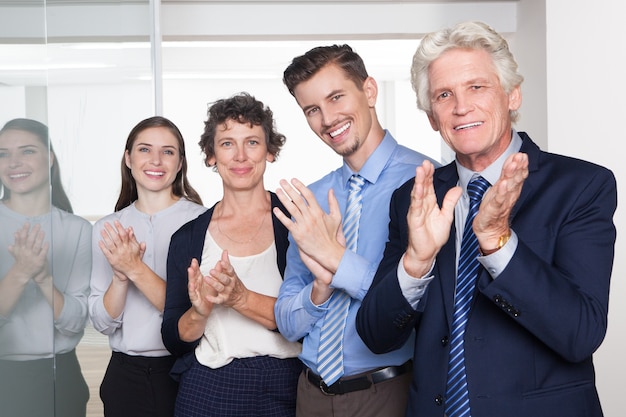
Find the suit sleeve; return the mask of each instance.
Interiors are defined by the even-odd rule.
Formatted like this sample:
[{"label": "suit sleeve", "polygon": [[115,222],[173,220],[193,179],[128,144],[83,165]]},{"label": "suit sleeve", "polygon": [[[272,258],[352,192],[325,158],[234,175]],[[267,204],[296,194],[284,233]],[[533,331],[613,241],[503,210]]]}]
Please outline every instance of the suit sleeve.
[{"label": "suit sleeve", "polygon": [[191,306],[188,294],[187,284],[188,280],[187,269],[191,262],[191,255],[189,252],[190,243],[189,242],[190,228],[178,230],[172,237],[168,253],[167,264],[167,272],[166,299],[161,330],[163,342],[168,351],[176,356],[181,356],[186,353],[193,351],[197,345],[200,339],[193,342],[188,342],[181,340],[178,330],[178,323],[180,319]]},{"label": "suit sleeve", "polygon": [[[530,184],[542,193],[535,193],[537,201],[513,217],[512,228],[519,236],[518,247],[509,264],[496,280],[492,280],[483,274],[478,282],[479,290],[506,314],[565,360],[577,363],[589,357],[600,345],[606,333],[610,282],[616,235],[613,218],[617,202],[616,182],[613,173],[603,168],[589,169],[590,164],[573,167],[579,175],[561,175],[561,181],[557,172],[549,176],[545,184]],[[556,183],[552,187],[547,182]]]}]

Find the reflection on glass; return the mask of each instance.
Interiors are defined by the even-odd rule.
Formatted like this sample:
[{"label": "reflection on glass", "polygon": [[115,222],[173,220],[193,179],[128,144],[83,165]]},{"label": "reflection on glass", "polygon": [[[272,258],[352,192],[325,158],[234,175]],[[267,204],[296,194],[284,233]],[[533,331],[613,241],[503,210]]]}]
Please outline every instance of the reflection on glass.
[{"label": "reflection on glass", "polygon": [[60,182],[60,168],[49,140],[47,127],[41,123],[30,119],[15,119],[6,123],[0,132],[0,392],[1,415],[9,416],[85,416],[88,391],[74,349],[82,337],[87,318],[87,301],[91,263],[91,223],[73,214],[71,205]]}]

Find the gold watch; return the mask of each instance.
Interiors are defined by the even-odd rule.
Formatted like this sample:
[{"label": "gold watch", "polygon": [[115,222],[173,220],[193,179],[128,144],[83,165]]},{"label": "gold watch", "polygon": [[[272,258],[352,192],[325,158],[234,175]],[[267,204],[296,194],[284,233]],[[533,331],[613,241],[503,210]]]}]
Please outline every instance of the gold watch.
[{"label": "gold watch", "polygon": [[497,244],[496,248],[487,250],[485,250],[481,248],[479,249],[482,256],[486,256],[494,253],[503,247],[509,240],[511,236],[511,232],[510,231],[506,234],[500,236]]}]

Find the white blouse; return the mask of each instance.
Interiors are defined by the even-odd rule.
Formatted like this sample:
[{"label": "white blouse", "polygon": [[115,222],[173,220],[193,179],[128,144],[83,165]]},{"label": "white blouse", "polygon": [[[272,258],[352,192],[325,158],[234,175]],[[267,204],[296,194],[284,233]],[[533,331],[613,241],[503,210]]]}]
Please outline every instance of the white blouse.
[{"label": "white blouse", "polygon": [[[211,368],[218,368],[230,363],[233,359],[260,356],[269,356],[277,358],[288,358],[297,357],[301,350],[301,343],[287,341],[280,333],[269,330],[255,321],[242,315],[232,308],[215,305],[207,321],[204,334],[195,351],[199,363]],[[228,256],[238,276],[246,287],[250,290],[265,295],[277,297],[282,280],[276,261],[276,246],[273,242],[268,248],[259,254],[244,257]],[[223,251],[207,230],[200,269],[203,275],[207,275],[221,257]]]}]

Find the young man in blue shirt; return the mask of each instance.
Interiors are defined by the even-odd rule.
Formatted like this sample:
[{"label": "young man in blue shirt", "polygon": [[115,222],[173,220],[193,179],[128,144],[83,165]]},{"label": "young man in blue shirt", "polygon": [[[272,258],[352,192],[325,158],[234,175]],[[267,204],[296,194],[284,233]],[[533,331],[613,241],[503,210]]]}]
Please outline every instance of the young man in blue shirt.
[{"label": "young man in blue shirt", "polygon": [[[290,231],[291,244],[288,251],[285,278],[275,306],[276,320],[280,331],[289,340],[303,340],[303,349],[300,357],[305,367],[298,384],[297,413],[302,416],[404,416],[411,371],[412,343],[411,339],[395,351],[381,355],[373,354],[360,339],[355,328],[356,313],[372,281],[388,237],[389,203],[392,191],[415,175],[415,170],[427,157],[398,144],[388,131],[380,127],[375,108],[378,91],[376,81],[368,75],[362,60],[348,45],[316,47],[294,59],[285,71],[283,81],[300,106],[311,129],[330,147],[343,158],[343,165],[307,187],[296,179],[289,182],[283,180],[277,194],[290,211],[291,219],[279,212],[274,213]],[[344,360],[332,377],[322,377],[318,358],[322,328],[331,318],[329,305],[332,297],[341,294],[349,295],[348,317],[339,319],[343,329],[342,346],[331,349],[334,353],[341,351]],[[357,234],[356,251],[347,249],[342,224],[350,189],[349,180],[355,174],[359,174],[364,185],[361,189],[362,206]]]}]

